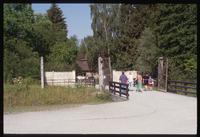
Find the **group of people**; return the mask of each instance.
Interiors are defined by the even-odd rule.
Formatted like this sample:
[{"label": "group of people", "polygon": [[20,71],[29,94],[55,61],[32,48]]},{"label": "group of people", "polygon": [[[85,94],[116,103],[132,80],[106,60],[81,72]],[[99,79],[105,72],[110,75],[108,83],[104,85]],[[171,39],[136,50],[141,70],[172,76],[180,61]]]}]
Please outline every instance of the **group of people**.
[{"label": "group of people", "polygon": [[[154,81],[151,76],[150,77],[147,73],[145,76],[142,76],[140,72],[137,72],[137,74],[136,78],[132,79],[133,78],[129,79],[128,78],[125,74],[123,71],[119,79],[121,83],[125,83],[130,85],[133,81],[133,86],[136,86],[137,91],[142,92],[145,90],[152,90],[152,89],[154,85]],[[143,87],[144,84],[144,89]]]}]

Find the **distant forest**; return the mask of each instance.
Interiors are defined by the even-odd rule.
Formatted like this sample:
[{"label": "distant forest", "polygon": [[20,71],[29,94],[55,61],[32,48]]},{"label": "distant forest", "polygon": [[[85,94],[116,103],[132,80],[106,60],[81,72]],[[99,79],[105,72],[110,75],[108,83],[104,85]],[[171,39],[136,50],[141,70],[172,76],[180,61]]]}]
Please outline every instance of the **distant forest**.
[{"label": "distant forest", "polygon": [[156,79],[157,75],[158,57],[167,57],[169,60],[169,79],[174,80],[196,81],[197,75],[197,4],[150,4],[146,5],[142,4],[90,4],[92,22],[91,27],[93,31],[93,36],[86,36],[79,45],[76,35],[68,38],[68,31],[67,20],[63,17],[63,13],[57,4],[52,4],[45,14],[34,13],[31,4],[4,4],[3,21],[3,52],[4,82],[11,82],[12,78],[20,76],[25,77],[29,77],[33,79],[39,79],[40,75],[40,56],[43,56],[45,61],[45,70],[50,71],[65,71],[77,69],[76,60],[82,57],[86,57],[91,68],[98,71],[97,61],[99,56],[105,57],[110,56],[112,68],[116,70],[138,70],[152,74]]}]

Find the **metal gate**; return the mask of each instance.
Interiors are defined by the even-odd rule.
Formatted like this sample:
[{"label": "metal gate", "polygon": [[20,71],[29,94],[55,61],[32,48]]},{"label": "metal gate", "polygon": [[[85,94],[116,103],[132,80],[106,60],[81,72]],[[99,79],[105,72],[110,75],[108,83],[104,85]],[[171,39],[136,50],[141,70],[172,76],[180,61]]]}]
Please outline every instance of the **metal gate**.
[{"label": "metal gate", "polygon": [[158,90],[165,91],[166,93],[167,89],[167,85],[168,73],[168,59],[165,57],[159,57],[158,62]]}]

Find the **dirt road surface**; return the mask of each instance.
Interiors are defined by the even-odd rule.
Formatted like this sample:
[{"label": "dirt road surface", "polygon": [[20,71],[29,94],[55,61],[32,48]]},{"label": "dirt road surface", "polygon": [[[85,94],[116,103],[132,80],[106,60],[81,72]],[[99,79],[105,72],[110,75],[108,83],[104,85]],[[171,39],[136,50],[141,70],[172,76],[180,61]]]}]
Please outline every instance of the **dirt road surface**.
[{"label": "dirt road surface", "polygon": [[78,107],[57,109],[48,111],[32,112],[27,112],[12,114],[4,114],[4,122],[3,126],[4,130],[4,133],[15,134],[197,134],[197,98],[174,94],[155,91],[147,91],[142,93],[131,91],[130,94],[130,99],[127,101],[109,103],[94,105],[82,105]]}]

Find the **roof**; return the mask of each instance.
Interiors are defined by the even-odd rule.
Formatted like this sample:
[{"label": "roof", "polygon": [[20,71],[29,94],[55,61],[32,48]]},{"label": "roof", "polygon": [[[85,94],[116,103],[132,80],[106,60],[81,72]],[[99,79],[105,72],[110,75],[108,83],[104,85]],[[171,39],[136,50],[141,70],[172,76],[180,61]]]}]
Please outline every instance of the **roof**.
[{"label": "roof", "polygon": [[89,68],[88,61],[88,60],[84,58],[77,60],[76,62],[82,71],[93,71]]}]

